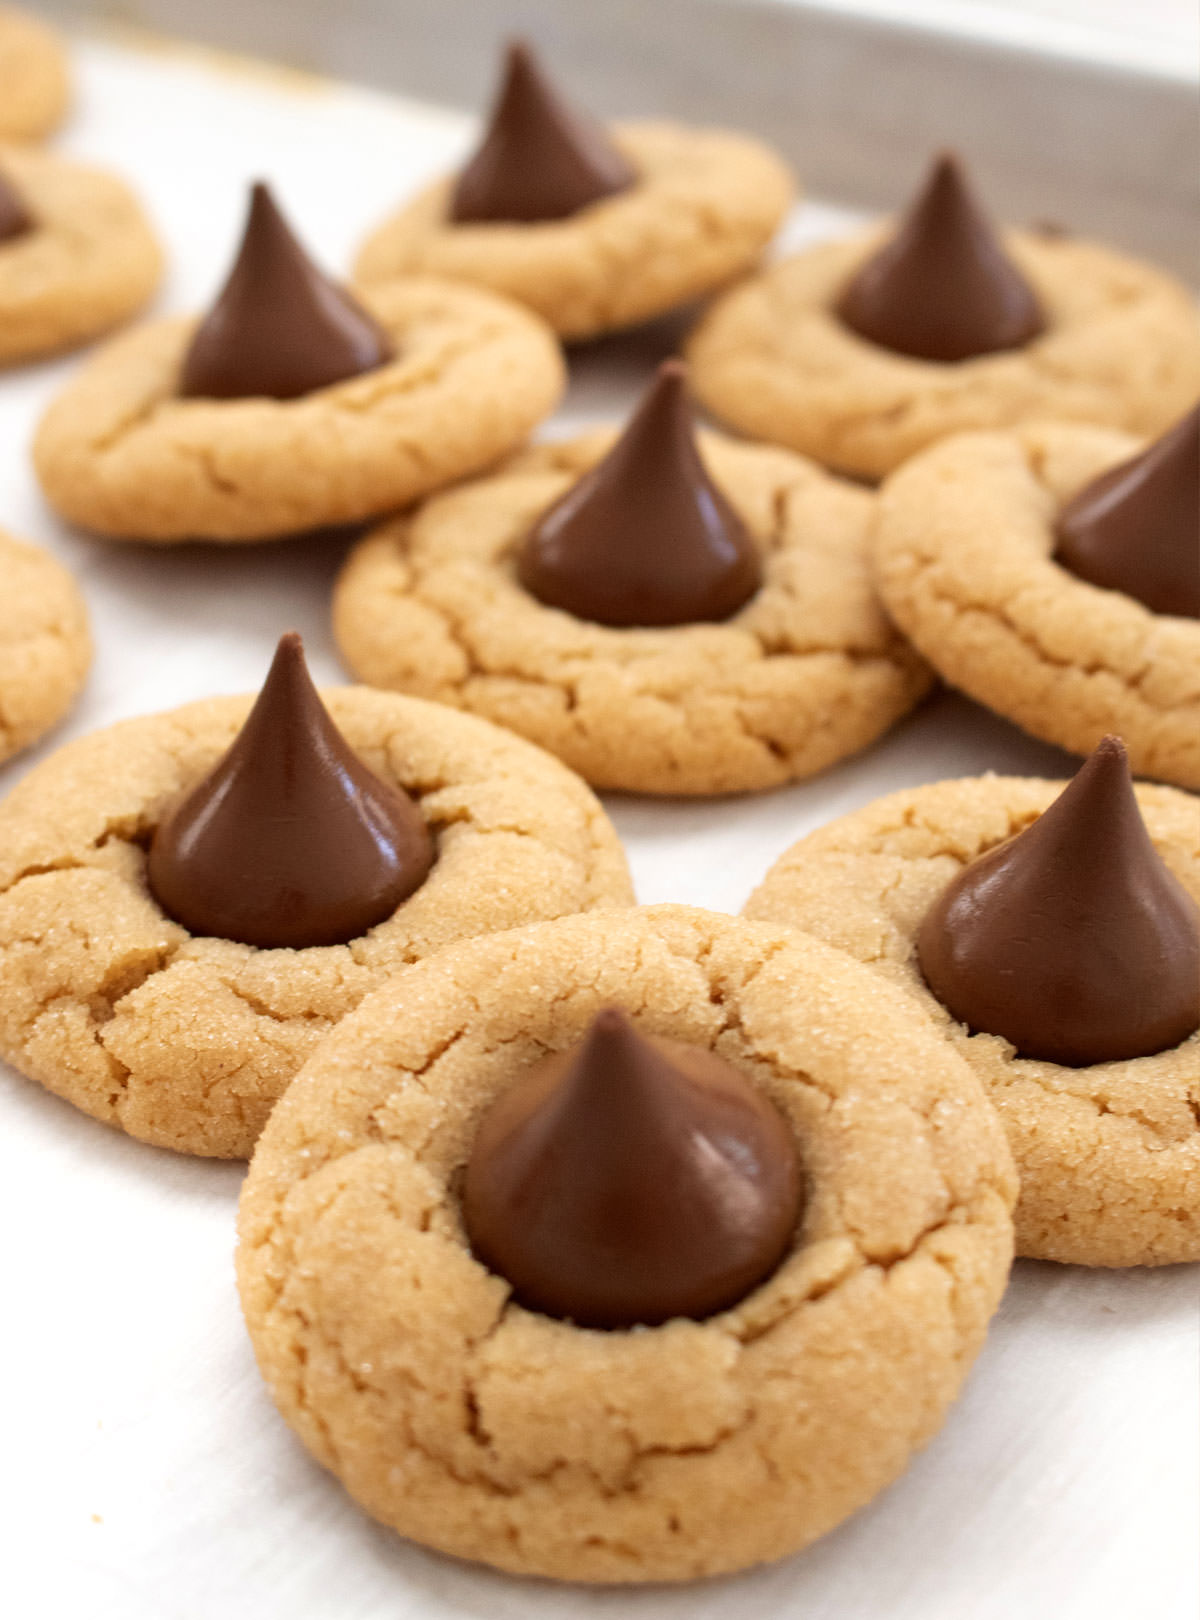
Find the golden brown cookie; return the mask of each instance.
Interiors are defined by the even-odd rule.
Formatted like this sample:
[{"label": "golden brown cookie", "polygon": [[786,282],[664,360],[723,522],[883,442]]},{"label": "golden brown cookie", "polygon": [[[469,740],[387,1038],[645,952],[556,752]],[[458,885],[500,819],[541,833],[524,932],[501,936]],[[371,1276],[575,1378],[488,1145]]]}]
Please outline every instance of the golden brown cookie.
[{"label": "golden brown cookie", "polygon": [[446,217],[453,180],[438,180],[375,231],[360,250],[355,280],[367,290],[412,273],[443,275],[489,287],[531,307],[565,339],[580,339],[639,323],[698,298],[750,268],[778,228],[793,198],[793,179],[783,162],[765,145],[742,134],[652,122],[618,124],[610,130],[613,142],[637,171],[637,183],[566,218],[529,224],[454,224]]},{"label": "golden brown cookie", "polygon": [[251,704],[248,698],[215,699],[116,725],[65,746],[26,777],[0,808],[0,1050],[15,1067],[94,1116],[152,1143],[211,1157],[247,1157],[274,1102],[326,1032],[376,984],[399,967],[464,936],[592,907],[629,904],[633,897],[619,841],[592,794],[554,759],[476,719],[395,695],[350,688],[325,694],[334,721],[370,768],[415,796],[438,844],[430,877],[387,920],[347,945],[272,951],[190,934],[166,916],[147,889],[145,849],[165,808],[205,774],[233,739]]},{"label": "golden brown cookie", "polygon": [[[987,776],[910,789],[888,796],[803,838],[779,859],[745,908],[746,916],[807,931],[848,952],[912,994],[984,1084],[1002,1117],[1022,1180],[1016,1222],[1018,1254],[1103,1267],[1200,1260],[1200,1032],[1168,1052],[1080,1068],[1020,1058],[1001,1036],[967,1033],[928,990],[914,955],[917,932],[931,905],[966,863],[1029,826],[1062,792],[1062,782]],[[1187,890],[1200,900],[1200,801],[1174,789],[1138,786],[1137,799],[1156,849]]]},{"label": "golden brown cookie", "polygon": [[877,583],[890,614],[946,680],[1043,739],[1086,754],[1110,731],[1125,739],[1135,773],[1200,788],[1200,621],[1154,613],[1131,597],[1082,581],[1053,561],[1055,519],[1065,502],[1099,473],[1131,456],[1141,446],[1124,435],[1074,425],[1035,425],[1017,432],[955,436],[912,461],[891,478],[880,496],[874,544]]},{"label": "golden brown cookie", "polygon": [[75,347],[114,327],[140,310],[154,293],[162,273],[162,252],[138,200],[115,175],[48,153],[13,147],[0,148],[0,175],[14,187],[34,220],[31,229],[0,243],[0,364],[9,364]]},{"label": "golden brown cookie", "polygon": [[687,347],[697,397],[719,417],[743,433],[789,446],[831,467],[869,478],[881,478],[927,445],[959,430],[1008,428],[1037,417],[1059,418],[1151,434],[1168,427],[1200,394],[1200,323],[1192,294],[1183,285],[1149,265],[1088,241],[1016,231],[1004,234],[1005,248],[1032,286],[1046,316],[1046,331],[1023,348],[949,363],[913,359],[864,341],[840,321],[833,308],[840,291],[892,230],[886,226],[849,240],[819,245],[776,265],[733,290],[706,315]]},{"label": "golden brown cookie", "polygon": [[0,594],[0,759],[7,759],[43,735],[65,715],[79,693],[91,662],[92,648],[86,605],[73,576],[55,558],[0,531],[0,566],[5,584]]},{"label": "golden brown cookie", "polygon": [[179,369],[197,323],[173,318],[144,325],[107,345],[51,405],[39,427],[33,448],[36,468],[47,497],[63,517],[104,535],[152,541],[260,539],[360,520],[392,509],[490,463],[514,448],[557,402],[565,375],[557,343],[539,320],[508,301],[481,290],[415,278],[381,288],[366,301],[396,343],[396,358],[379,368],[292,400],[179,398]]},{"label": "golden brown cookie", "polygon": [[886,620],[869,581],[865,543],[874,497],[787,452],[704,434],[699,442],[708,467],[764,552],[764,586],[725,623],[650,629],[612,629],[543,605],[521,587],[514,574],[514,552],[535,518],[605,454],[616,434],[602,430],[570,442],[527,451],[494,477],[465,486],[374,532],[353,551],[335,590],[334,623],[339,646],[352,672],[370,684],[411,691],[479,713],[547,747],[598,787],[655,793],[710,794],[767,788],[812,774],[873,741],[917,701],[929,685],[928,672]]},{"label": "golden brown cookie", "polygon": [[[313,1058],[271,1120],[251,1167],[240,1208],[239,1285],[259,1364],[286,1419],[367,1511],[418,1541],[516,1572],[608,1583],[697,1578],[784,1556],[829,1530],[894,1478],[940,1424],[976,1353],[1009,1271],[1014,1178],[1001,1131],[966,1068],[903,994],[820,942],[686,907],[659,907],[540,925],[451,948],[379,989]],[[807,1212],[784,1264],[739,1304],[706,1321],[596,1332],[522,1309],[466,1247],[457,1183],[481,1113],[532,1061],[573,1044],[604,1005],[626,1007],[642,1031],[700,1045],[721,1055],[765,1091],[793,1128],[808,1184]]]},{"label": "golden brown cookie", "polygon": [[15,8],[0,6],[0,140],[37,140],[51,132],[64,119],[70,92],[66,51],[60,34],[39,19]]}]

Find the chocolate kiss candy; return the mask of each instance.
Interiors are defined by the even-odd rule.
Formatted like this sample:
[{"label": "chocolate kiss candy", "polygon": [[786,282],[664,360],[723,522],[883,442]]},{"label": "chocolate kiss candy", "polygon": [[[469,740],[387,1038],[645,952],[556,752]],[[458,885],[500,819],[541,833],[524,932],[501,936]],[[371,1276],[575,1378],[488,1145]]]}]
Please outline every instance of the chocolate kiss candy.
[{"label": "chocolate kiss candy", "polygon": [[779,1113],[740,1072],[704,1048],[639,1035],[624,1012],[611,1007],[598,1014],[581,1044],[533,1065],[483,1116],[466,1170],[462,1211],[475,1255],[512,1285],[516,1299],[526,1307],[588,1327],[612,1329],[682,1317],[703,1318],[735,1304],[772,1273],[792,1243],[801,1204],[799,1169],[792,1135]]},{"label": "chocolate kiss candy", "polygon": [[600,126],[565,103],[544,74],[528,46],[516,42],[508,47],[505,79],[481,145],[460,175],[451,200],[450,217],[454,222],[534,222],[560,219],[632,185],[637,175]]},{"label": "chocolate kiss candy", "polygon": [[581,618],[612,626],[667,626],[727,619],[755,593],[763,579],[758,552],[737,514],[708,475],[697,452],[683,364],[667,360],[613,449],[542,516],[524,543],[518,563],[519,580],[538,600]]},{"label": "chocolate kiss candy", "polygon": [[1056,561],[1080,578],[1135,598],[1157,613],[1200,619],[1200,405],[1144,452],[1112,469],[1088,485],[1065,506],[1058,521]]},{"label": "chocolate kiss candy", "polygon": [[148,876],[151,891],[167,913],[195,935],[219,937],[265,948],[318,946],[347,942],[387,917],[425,878],[434,858],[432,840],[419,810],[404,792],[381,781],[353,753],[329,717],[307,673],[300,636],[292,633],[281,638],[269,673],[251,713],[226,754],[159,824],[149,851]]},{"label": "chocolate kiss candy", "polygon": [[1012,1042],[1021,1056],[1077,1067],[1144,1056],[1174,1047],[1200,1027],[1200,911],[1157,853],[1146,830],[1132,788],[1124,745],[1108,736],[1054,803],[1025,831],[976,859],[954,880],[926,916],[916,942],[922,972],[937,998],[968,1028],[1000,1035]]},{"label": "chocolate kiss candy", "polygon": [[0,176],[0,242],[11,240],[29,232],[34,226],[35,222],[19,192],[7,178]]},{"label": "chocolate kiss candy", "polygon": [[330,281],[315,265],[292,232],[265,184],[255,183],[239,254],[215,305],[202,322],[185,357],[179,391],[182,396],[227,399],[249,397],[294,398],[373,369],[390,359],[393,348],[386,334],[350,294]]},{"label": "chocolate kiss candy", "polygon": [[871,342],[904,355],[939,362],[952,362],[1023,345],[1041,333],[1045,325],[1032,288],[1007,256],[990,224],[974,200],[955,156],[943,153],[894,237],[857,272],[842,293],[835,310],[843,322]]}]

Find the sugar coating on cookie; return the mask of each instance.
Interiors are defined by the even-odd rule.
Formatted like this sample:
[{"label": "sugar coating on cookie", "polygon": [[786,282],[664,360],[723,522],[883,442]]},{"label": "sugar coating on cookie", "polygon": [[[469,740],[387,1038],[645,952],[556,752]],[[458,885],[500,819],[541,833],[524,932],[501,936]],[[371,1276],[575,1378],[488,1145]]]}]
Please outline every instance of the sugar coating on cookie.
[{"label": "sugar coating on cookie", "polygon": [[[659,907],[540,925],[449,949],[381,987],[313,1058],[270,1120],[240,1204],[238,1272],[244,1310],[261,1368],[286,1419],[366,1510],[417,1541],[516,1572],[595,1582],[682,1581],[781,1557],[828,1531],[895,1477],[940,1424],[976,1353],[1009,1271],[1014,1177],[1001,1130],[966,1068],[901,992],[818,942],[692,908]],[[645,1034],[697,1044],[730,1062],[767,1095],[796,1133],[809,1199],[792,1249],[774,1275],[721,1315],[625,1331],[590,1331],[516,1306],[505,1283],[470,1254],[456,1190],[481,1114],[531,1063],[572,1046],[604,1005],[624,1006]]]},{"label": "sugar coating on cookie", "polygon": [[727,294],[707,313],[687,346],[697,395],[718,417],[749,436],[787,445],[835,469],[879,479],[932,442],[958,431],[1011,427],[1037,418],[1056,418],[1151,434],[1164,430],[1200,394],[1200,322],[1190,290],[1153,266],[1085,240],[1015,231],[1003,235],[1004,248],[1033,289],[1046,321],[1045,331],[1022,348],[949,363],[913,359],[865,341],[840,321],[834,307],[845,285],[888,237],[887,227],[843,241],[822,244],[777,264]]},{"label": "sugar coating on cookie", "polygon": [[620,630],[586,621],[537,602],[516,580],[516,553],[537,518],[612,447],[615,434],[601,431],[572,442],[530,450],[494,476],[450,493],[370,534],[351,555],[335,590],[334,621],[339,647],[353,673],[374,685],[407,690],[479,713],[547,747],[598,787],[656,793],[710,794],[766,788],[812,774],[873,741],[916,702],[930,684],[927,672],[883,614],[870,583],[865,544],[875,498],[787,452],[702,434],[699,447],[710,472],[762,550],[764,585],[743,608],[723,623]]},{"label": "sugar coating on cookie", "polygon": [[561,354],[550,331],[528,311],[482,290],[429,279],[409,279],[376,290],[363,301],[395,342],[395,358],[374,370],[292,400],[180,398],[180,370],[197,323],[193,320],[155,320],[124,335],[101,350],[48,408],[35,437],[33,459],[46,496],[63,516],[97,533],[147,541],[264,539],[363,519],[399,507],[510,452],[557,402],[565,380]]},{"label": "sugar coating on cookie", "polygon": [[35,140],[44,137],[60,124],[66,112],[70,94],[69,70],[64,42],[59,33],[37,17],[5,5],[0,8],[0,140]]},{"label": "sugar coating on cookie", "polygon": [[446,178],[430,186],[371,235],[359,253],[356,280],[367,289],[413,272],[444,275],[485,285],[535,309],[564,339],[581,339],[641,322],[692,301],[751,268],[774,234],[793,199],[793,180],[786,166],[768,147],[746,135],[656,122],[613,125],[608,133],[637,175],[634,185],[562,219],[528,224],[498,223],[455,225],[447,217],[454,181]]},{"label": "sugar coating on cookie", "polygon": [[32,228],[0,244],[0,364],[9,364],[75,347],[113,328],[139,311],[149,300],[161,279],[163,256],[155,235],[135,194],[116,176],[52,154],[16,147],[0,148],[0,172],[21,199],[32,219]]},{"label": "sugar coating on cookie", "polygon": [[0,531],[0,563],[5,587],[0,592],[0,759],[7,759],[37,739],[63,718],[78,696],[91,662],[92,648],[86,605],[75,579],[62,564],[48,554]]},{"label": "sugar coating on cookie", "polygon": [[1153,612],[1134,598],[1081,580],[1054,561],[1057,517],[1068,501],[1099,474],[1131,457],[1142,446],[1126,436],[1080,426],[1047,424],[1008,433],[958,435],[934,447],[895,473],[880,495],[873,547],[876,583],[891,616],[947,681],[1043,739],[1086,755],[1109,731],[1123,737],[1135,772],[1192,788],[1200,787],[1200,621]]},{"label": "sugar coating on cookie", "polygon": [[[972,1067],[1000,1112],[1022,1180],[1016,1219],[1018,1253],[1035,1258],[1098,1266],[1157,1264],[1200,1259],[1200,1031],[1167,1052],[1078,1068],[1016,1057],[1012,1044],[997,1034],[969,1034],[929,992],[916,961],[916,939],[925,916],[966,864],[1028,827],[1062,793],[1062,782],[990,776],[935,784],[890,795],[803,838],[780,858],[744,909],[747,916],[809,932],[851,954],[912,994]],[[1200,801],[1174,789],[1139,785],[1135,794],[1155,848],[1186,891],[1200,901]]]},{"label": "sugar coating on cookie", "polygon": [[632,902],[632,891],[620,843],[592,793],[556,760],[475,718],[395,695],[350,688],[325,693],[327,709],[348,743],[378,776],[416,798],[439,850],[429,878],[385,921],[346,945],[268,950],[188,933],[155,903],[146,879],[146,850],[166,809],[209,771],[229,746],[252,706],[249,698],[216,699],[116,725],[69,744],[27,775],[0,807],[0,1050],[9,1063],[93,1116],[157,1145],[206,1156],[247,1157],[274,1102],[321,1039],[376,983],[401,966],[460,938],[542,917]]}]

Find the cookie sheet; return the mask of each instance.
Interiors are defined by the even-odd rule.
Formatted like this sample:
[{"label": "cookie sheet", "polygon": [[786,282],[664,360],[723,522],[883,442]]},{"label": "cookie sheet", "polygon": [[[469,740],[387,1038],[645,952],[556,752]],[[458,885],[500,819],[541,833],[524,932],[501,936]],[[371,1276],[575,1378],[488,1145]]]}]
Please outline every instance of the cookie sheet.
[{"label": "cookie sheet", "polygon": [[[0,1608],[28,1620],[575,1620],[618,1613],[625,1620],[1011,1620],[1099,1620],[1136,1615],[1192,1620],[1200,1603],[1194,1543],[1200,1518],[1198,1267],[1106,1274],[1020,1261],[986,1348],[945,1428],[894,1487],[817,1547],[773,1567],[692,1588],[605,1592],[512,1580],[422,1551],[370,1522],[305,1454],[269,1404],[241,1325],[230,1262],[241,1166],[181,1159],[108,1131],[14,1074],[0,1071],[0,1228],[5,1234],[0,1380],[6,1460],[0,1487]],[[82,43],[78,44],[79,104],[61,146],[119,169],[138,186],[163,231],[172,264],[160,309],[193,309],[213,294],[239,230],[246,180],[264,175],[327,266],[345,268],[358,239],[391,204],[465,151],[472,126],[459,115],[153,45]],[[53,738],[0,771],[3,791],[59,742],[111,721],[207,695],[256,688],[281,630],[300,629],[318,680],[342,680],[330,634],[327,599],[343,548],[327,540],[245,548],[152,550],[90,541],[61,527],[40,500],[27,455],[37,415],[79,362],[73,358],[0,376],[0,523],[60,555],[83,579],[99,648],[83,703]],[[892,788],[986,770],[1063,776],[1071,762],[965,701],[942,694],[867,753],[812,782],[766,795],[705,803],[609,798],[608,807],[626,841],[640,898],[737,910],[776,855],[803,832]],[[548,431],[568,431],[621,412],[674,335],[670,324],[632,340],[606,340],[574,359],[571,396]],[[789,241],[815,240],[847,222],[844,212],[813,204],[796,211]]]}]

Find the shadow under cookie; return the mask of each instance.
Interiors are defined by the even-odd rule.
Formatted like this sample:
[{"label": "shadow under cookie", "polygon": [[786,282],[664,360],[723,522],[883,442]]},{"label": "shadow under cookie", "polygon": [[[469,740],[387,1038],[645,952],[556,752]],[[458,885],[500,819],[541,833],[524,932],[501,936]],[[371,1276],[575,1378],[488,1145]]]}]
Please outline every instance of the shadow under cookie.
[{"label": "shadow under cookie", "polygon": [[39,140],[53,131],[64,119],[70,97],[70,74],[65,41],[57,31],[37,17],[7,5],[0,8],[0,140]]}]

